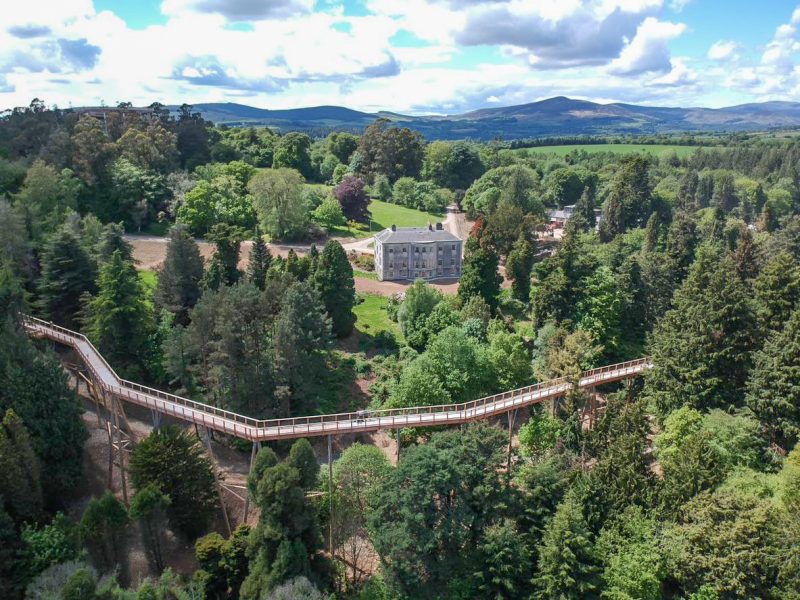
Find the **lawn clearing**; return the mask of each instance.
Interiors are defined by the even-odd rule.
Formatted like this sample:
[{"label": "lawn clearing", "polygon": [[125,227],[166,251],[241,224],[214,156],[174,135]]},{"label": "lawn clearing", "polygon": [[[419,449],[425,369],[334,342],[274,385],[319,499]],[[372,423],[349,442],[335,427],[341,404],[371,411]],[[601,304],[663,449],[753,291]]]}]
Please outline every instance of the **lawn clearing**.
[{"label": "lawn clearing", "polygon": [[560,156],[564,156],[575,150],[581,150],[591,153],[607,152],[617,154],[649,153],[654,156],[660,156],[669,154],[673,152],[680,158],[688,157],[695,153],[701,146],[664,145],[658,144],[649,145],[645,144],[574,144],[572,145],[565,145],[543,146],[531,148],[524,148],[504,151],[522,155],[547,154],[554,154]]},{"label": "lawn clearing", "polygon": [[155,271],[146,270],[137,271],[140,281],[142,282],[145,294],[145,301],[152,307],[153,305],[154,293],[157,283],[157,276]]},{"label": "lawn clearing", "polygon": [[445,215],[441,213],[430,213],[378,200],[372,200],[368,207],[371,214],[371,221],[362,225],[363,229],[355,227],[345,226],[335,228],[329,232],[332,237],[357,238],[369,237],[389,227],[393,224],[399,227],[423,227],[430,223],[444,221]]},{"label": "lawn clearing", "polygon": [[376,335],[379,331],[388,331],[393,334],[400,340],[401,336],[399,325],[390,320],[386,309],[388,305],[388,298],[373,294],[363,294],[359,293],[357,295],[360,302],[354,306],[353,311],[357,317],[355,328],[360,332],[372,336]]},{"label": "lawn clearing", "polygon": [[372,231],[377,232],[389,227],[393,224],[399,227],[423,227],[430,223],[436,223],[444,220],[445,216],[443,213],[430,213],[398,205],[377,200],[373,200],[369,206],[372,217]]}]

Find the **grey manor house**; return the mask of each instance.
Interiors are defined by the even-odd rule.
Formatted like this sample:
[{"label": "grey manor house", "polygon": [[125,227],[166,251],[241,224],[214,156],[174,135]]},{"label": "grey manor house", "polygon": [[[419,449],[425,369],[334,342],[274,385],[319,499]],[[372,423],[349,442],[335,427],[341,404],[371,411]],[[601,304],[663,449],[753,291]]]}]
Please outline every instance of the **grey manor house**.
[{"label": "grey manor house", "polygon": [[420,228],[399,228],[393,225],[375,235],[375,269],[379,280],[403,280],[447,278],[457,278],[461,276],[463,245],[462,239],[443,229],[442,223]]}]

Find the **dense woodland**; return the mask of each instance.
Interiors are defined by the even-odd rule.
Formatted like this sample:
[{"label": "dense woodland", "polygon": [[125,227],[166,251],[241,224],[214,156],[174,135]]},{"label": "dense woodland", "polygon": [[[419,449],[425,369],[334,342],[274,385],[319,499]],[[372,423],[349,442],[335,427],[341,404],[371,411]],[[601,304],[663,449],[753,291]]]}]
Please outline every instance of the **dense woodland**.
[{"label": "dense woodland", "polygon": [[[575,151],[565,156],[520,154],[497,143],[424,141],[418,134],[379,120],[360,136],[338,132],[316,140],[304,134],[212,126],[185,106],[175,115],[156,105],[152,118],[113,110],[104,121],[36,103],[0,118],[0,598],[110,599],[535,598],[677,599],[800,598],[800,261],[800,143],[789,137],[722,138],[688,156]],[[274,418],[337,411],[457,403],[560,376],[576,383],[564,399],[526,414],[509,460],[506,421],[439,431],[403,429],[397,467],[375,446],[353,443],[333,463],[332,487],[309,441],[264,446],[257,455],[247,488],[261,514],[255,527],[239,526],[229,538],[215,531],[219,509],[212,464],[192,431],[165,425],[134,446],[129,457],[130,505],[110,493],[92,499],[81,515],[65,514],[79,486],[88,421],[52,346],[28,339],[19,323],[22,310],[84,332],[123,376],[255,417]],[[433,212],[456,201],[474,221],[457,295],[445,295],[419,280],[388,302],[387,318],[397,322],[400,335],[354,333],[356,302],[352,267],[340,243],[324,234],[341,225],[364,226],[371,197]],[[637,382],[607,386],[593,399],[576,386],[582,369],[649,355],[655,367]],[[126,231],[167,234],[167,253],[151,294],[139,278]],[[142,538],[153,578],[129,582],[122,567],[132,530]],[[167,532],[195,545],[196,572],[175,574],[167,552]],[[575,204],[575,212],[558,244],[542,235],[546,209]],[[306,255],[272,256],[266,241],[319,241]],[[214,258],[203,261],[195,237],[215,243]],[[243,240],[255,240],[246,270],[238,268]],[[356,378],[371,381],[367,398],[352,395]],[[585,408],[599,402],[601,410],[589,428]],[[216,440],[248,453],[236,440]],[[359,337],[358,352],[344,342]]]}]

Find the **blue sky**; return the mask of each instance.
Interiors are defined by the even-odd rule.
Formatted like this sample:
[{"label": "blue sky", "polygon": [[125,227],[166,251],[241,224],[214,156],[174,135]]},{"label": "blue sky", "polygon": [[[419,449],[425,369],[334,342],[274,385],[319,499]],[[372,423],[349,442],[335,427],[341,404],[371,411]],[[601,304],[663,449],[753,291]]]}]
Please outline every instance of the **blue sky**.
[{"label": "blue sky", "polygon": [[800,99],[800,5],[797,0],[750,0],[314,0],[29,0],[5,5],[0,30],[0,109],[27,104],[35,97],[62,106],[130,101],[140,106],[157,100],[164,103],[236,102],[274,109],[335,103],[367,111],[384,110],[412,113],[456,113],[483,107],[524,103],[558,95],[608,102],[620,101],[657,105],[721,106],[754,101]]}]

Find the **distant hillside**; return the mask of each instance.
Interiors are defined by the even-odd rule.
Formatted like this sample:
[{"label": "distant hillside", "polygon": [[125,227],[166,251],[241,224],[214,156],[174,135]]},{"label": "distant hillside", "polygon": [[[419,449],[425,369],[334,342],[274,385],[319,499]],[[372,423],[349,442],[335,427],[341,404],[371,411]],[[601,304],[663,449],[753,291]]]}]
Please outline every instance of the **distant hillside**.
[{"label": "distant hillside", "polygon": [[336,106],[325,106],[280,110],[262,109],[234,103],[197,104],[194,108],[206,118],[218,124],[268,126],[284,131],[297,130],[321,133],[332,130],[361,131],[378,117],[385,117],[419,131],[428,139],[491,139],[499,137],[507,140],[532,137],[594,135],[643,134],[686,132],[742,131],[800,127],[800,102],[775,102],[753,103],[717,109],[700,108],[656,107],[621,103],[603,104],[563,97],[556,97],[523,105],[480,109],[459,115],[441,116],[409,116],[386,112],[367,113]]}]

